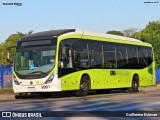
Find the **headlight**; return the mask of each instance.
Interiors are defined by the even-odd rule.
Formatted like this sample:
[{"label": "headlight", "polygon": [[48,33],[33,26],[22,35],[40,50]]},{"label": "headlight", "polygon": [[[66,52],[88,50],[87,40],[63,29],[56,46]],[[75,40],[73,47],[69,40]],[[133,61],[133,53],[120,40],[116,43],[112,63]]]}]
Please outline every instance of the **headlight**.
[{"label": "headlight", "polygon": [[20,84],[15,76],[13,75],[14,82],[16,85],[20,85]]},{"label": "headlight", "polygon": [[44,84],[48,84],[48,83],[52,82],[53,78],[54,80],[55,73],[56,72],[52,73],[48,79],[46,80]]}]

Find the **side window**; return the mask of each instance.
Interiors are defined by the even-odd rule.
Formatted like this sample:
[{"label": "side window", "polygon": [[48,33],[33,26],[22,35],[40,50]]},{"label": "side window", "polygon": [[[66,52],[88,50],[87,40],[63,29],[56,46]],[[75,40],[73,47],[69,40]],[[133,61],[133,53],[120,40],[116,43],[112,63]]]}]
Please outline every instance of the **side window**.
[{"label": "side window", "polygon": [[73,43],[73,51],[74,61],[73,59],[74,63],[74,67],[76,68],[80,68],[78,67],[82,68],[86,68],[90,67],[89,59],[88,46],[87,41],[83,40],[77,40],[77,41]]},{"label": "side window", "polygon": [[97,41],[88,41],[89,51],[90,64],[91,68],[102,68],[102,46],[101,42]]},{"label": "side window", "polygon": [[147,48],[148,56],[148,65],[149,65],[153,62],[153,58],[152,55],[153,57],[152,52],[152,48]]},{"label": "side window", "polygon": [[128,64],[128,56],[127,49],[126,45],[122,45],[118,44],[117,46],[116,44],[116,48],[117,62],[117,68],[128,68],[129,67]]},{"label": "side window", "polygon": [[140,68],[144,68],[148,66],[149,61],[148,60],[148,52],[146,48],[144,47],[139,47],[138,55],[139,57],[139,66]]},{"label": "side window", "polygon": [[73,59],[72,52],[72,41],[70,40],[63,40],[60,45],[59,56],[59,63],[60,61],[59,66],[61,66],[61,68],[72,68],[73,67],[72,60]]},{"label": "side window", "polygon": [[135,69],[133,68],[137,69],[138,67],[138,61],[137,48],[139,47],[135,46],[129,45],[127,46],[128,56],[128,60],[130,70],[131,69]]},{"label": "side window", "polygon": [[104,61],[104,67],[107,68],[117,68],[116,57],[116,47],[114,43],[110,43],[106,42],[104,43],[103,44]]}]

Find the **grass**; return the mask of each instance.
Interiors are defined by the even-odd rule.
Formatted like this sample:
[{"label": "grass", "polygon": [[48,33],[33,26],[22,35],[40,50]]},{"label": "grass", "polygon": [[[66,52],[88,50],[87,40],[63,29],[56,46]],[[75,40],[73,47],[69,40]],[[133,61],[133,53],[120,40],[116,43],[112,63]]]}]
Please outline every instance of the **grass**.
[{"label": "grass", "polygon": [[0,94],[3,94],[8,93],[6,94],[11,93],[13,93],[13,89],[11,88],[4,88],[2,92],[2,87],[0,85]]}]

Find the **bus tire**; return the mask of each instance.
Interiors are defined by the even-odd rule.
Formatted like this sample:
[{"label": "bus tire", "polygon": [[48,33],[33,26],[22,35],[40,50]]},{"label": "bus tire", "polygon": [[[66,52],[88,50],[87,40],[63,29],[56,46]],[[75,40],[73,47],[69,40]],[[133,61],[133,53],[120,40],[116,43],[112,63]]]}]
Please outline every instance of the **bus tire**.
[{"label": "bus tire", "polygon": [[25,98],[26,94],[27,93],[20,93],[15,95],[15,99],[20,99]]},{"label": "bus tire", "polygon": [[43,92],[45,93],[40,93],[40,96],[43,98],[50,98],[52,95],[52,93],[48,92]]},{"label": "bus tire", "polygon": [[131,93],[139,92],[138,87],[139,87],[139,83],[138,80],[139,82],[139,77],[136,75],[134,75],[132,81],[132,85],[130,89],[129,90],[130,94]]},{"label": "bus tire", "polygon": [[86,76],[82,76],[80,84],[80,89],[79,90],[75,92],[75,95],[78,97],[82,96],[86,96],[88,93],[90,83],[89,80],[90,82],[89,77],[88,75],[84,75]]},{"label": "bus tire", "polygon": [[19,99],[22,98],[20,95],[15,95],[15,99]]}]

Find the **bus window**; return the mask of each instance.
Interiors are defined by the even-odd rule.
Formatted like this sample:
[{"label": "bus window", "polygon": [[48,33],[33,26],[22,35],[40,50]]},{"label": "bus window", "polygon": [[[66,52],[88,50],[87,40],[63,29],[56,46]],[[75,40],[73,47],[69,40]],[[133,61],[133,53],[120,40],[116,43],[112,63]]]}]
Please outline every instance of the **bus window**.
[{"label": "bus window", "polygon": [[128,64],[127,66],[128,62],[128,57],[127,50],[125,45],[117,45],[116,49],[117,61],[117,68],[128,68]]},{"label": "bus window", "polygon": [[138,67],[138,62],[137,49],[139,47],[128,45],[127,48],[128,54],[128,58],[129,68],[131,69],[138,68],[137,65]]},{"label": "bus window", "polygon": [[62,59],[63,67],[61,68],[72,68],[72,52],[70,47],[64,46],[62,48]]},{"label": "bus window", "polygon": [[89,48],[89,52],[90,62],[92,68],[102,68],[102,46],[101,42],[95,41],[88,41]]},{"label": "bus window", "polygon": [[82,40],[77,40],[73,45],[73,49],[74,63],[74,67],[77,68],[86,68],[90,67],[89,59],[88,46],[87,42]]},{"label": "bus window", "polygon": [[104,53],[104,64],[105,68],[117,68],[116,57],[116,53],[115,44],[109,43],[104,43],[103,47]]},{"label": "bus window", "polygon": [[148,56],[148,65],[150,65],[153,61],[153,60],[152,57],[153,59],[152,54],[152,48],[147,48]]},{"label": "bus window", "polygon": [[139,47],[139,52],[138,50],[139,55],[138,53],[139,59],[139,66],[140,68],[144,68],[147,67],[149,62],[148,61],[148,54],[147,49],[143,47]]}]

